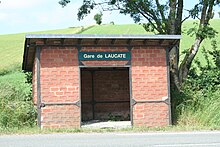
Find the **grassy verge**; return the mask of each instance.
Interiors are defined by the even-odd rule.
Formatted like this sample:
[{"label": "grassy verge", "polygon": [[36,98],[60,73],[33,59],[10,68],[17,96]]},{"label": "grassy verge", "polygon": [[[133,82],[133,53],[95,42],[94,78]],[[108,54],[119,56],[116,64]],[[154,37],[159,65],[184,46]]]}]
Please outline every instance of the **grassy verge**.
[{"label": "grassy verge", "polygon": [[6,70],[1,70],[0,73],[0,128],[12,128],[16,127],[21,128],[25,126],[31,127],[31,126],[35,125],[36,111],[33,105],[31,91],[31,84],[27,82],[25,72],[24,74],[21,70],[19,65],[18,67],[14,66],[16,67]]},{"label": "grassy verge", "polygon": [[159,127],[154,128],[144,127],[137,127],[118,129],[109,128],[101,129],[95,128],[91,129],[87,128],[69,128],[63,129],[65,128],[55,129],[39,129],[38,127],[26,128],[19,128],[21,129],[16,128],[4,129],[0,128],[0,135],[22,134],[44,134],[63,133],[100,133],[119,132],[133,133],[138,132],[174,132],[193,131],[207,131],[220,130],[220,126],[211,126],[213,127],[205,126],[184,126],[176,125],[178,126]]}]

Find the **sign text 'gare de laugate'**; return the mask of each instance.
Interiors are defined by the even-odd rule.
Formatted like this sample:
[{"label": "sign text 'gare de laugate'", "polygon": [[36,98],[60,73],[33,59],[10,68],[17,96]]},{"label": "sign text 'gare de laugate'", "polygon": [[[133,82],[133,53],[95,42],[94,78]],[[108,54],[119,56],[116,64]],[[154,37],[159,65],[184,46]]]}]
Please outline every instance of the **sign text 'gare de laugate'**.
[{"label": "sign text 'gare de laugate'", "polygon": [[122,120],[130,121],[132,126],[145,126],[150,127],[171,125],[171,109],[170,96],[169,73],[169,53],[179,42],[181,36],[173,35],[82,35],[76,34],[64,35],[60,34],[54,35],[41,34],[39,35],[26,35],[22,68],[26,71],[30,71],[34,74],[32,78],[33,96],[34,104],[36,105],[38,114],[37,120],[40,128],[81,127],[85,122],[93,120],[109,121],[113,117]]},{"label": "sign text 'gare de laugate'", "polygon": [[79,60],[130,60],[131,57],[130,52],[81,52],[77,54],[79,55],[78,56]]}]

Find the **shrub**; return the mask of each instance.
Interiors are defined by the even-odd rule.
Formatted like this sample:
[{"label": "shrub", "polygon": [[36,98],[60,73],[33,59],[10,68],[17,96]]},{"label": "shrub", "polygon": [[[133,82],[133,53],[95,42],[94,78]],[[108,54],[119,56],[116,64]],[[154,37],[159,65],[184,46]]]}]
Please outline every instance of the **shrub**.
[{"label": "shrub", "polygon": [[0,76],[3,76],[11,73],[17,71],[21,71],[21,69],[20,65],[14,64],[16,65],[13,65],[6,69],[6,68],[1,69],[0,72]]},{"label": "shrub", "polygon": [[102,22],[102,18],[103,14],[102,13],[98,13],[94,16],[94,20],[96,21],[96,24],[100,25]]},{"label": "shrub", "polygon": [[191,89],[189,94],[188,99],[186,99],[177,107],[177,111],[181,113],[180,114],[177,122],[178,122],[179,125],[186,125],[195,126],[193,125],[202,126],[220,126],[220,109],[219,111],[220,100],[219,98],[220,90],[214,91],[216,92],[210,91],[205,91],[195,92],[193,93]]},{"label": "shrub", "polygon": [[[176,99],[175,100],[176,106],[174,111],[174,115],[177,119],[177,123],[181,125],[188,125],[195,126],[193,125],[202,126],[220,126],[220,108],[219,110],[220,102],[220,97],[219,99],[220,91],[220,65],[219,67],[220,52],[214,48],[214,50],[208,53],[204,51],[204,56],[207,62],[207,65],[203,67],[201,65],[198,61],[194,63],[196,63],[196,68],[193,68],[192,68],[188,77],[182,88],[183,91],[181,92],[174,91],[172,94]],[[212,66],[211,62],[207,57],[212,57],[213,64]],[[199,68],[199,71],[196,69]]]},{"label": "shrub", "polygon": [[114,21],[111,21],[110,23],[111,25],[115,25]]},{"label": "shrub", "polygon": [[19,128],[24,127],[30,127],[36,124],[35,122],[36,118],[36,111],[33,104],[31,90],[31,84],[26,82],[26,78],[25,74],[21,71],[15,71],[13,72],[5,72],[9,74],[6,74],[0,77],[0,128],[11,128],[15,127]]}]

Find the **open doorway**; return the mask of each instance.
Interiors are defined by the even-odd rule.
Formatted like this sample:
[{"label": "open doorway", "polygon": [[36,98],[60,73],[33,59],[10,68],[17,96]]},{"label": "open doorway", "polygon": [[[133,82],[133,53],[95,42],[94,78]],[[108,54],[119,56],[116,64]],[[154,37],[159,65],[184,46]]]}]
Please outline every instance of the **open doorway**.
[{"label": "open doorway", "polygon": [[81,114],[82,124],[87,122],[106,121],[130,121],[130,95],[129,72],[129,67],[104,67],[98,68],[81,68]]}]

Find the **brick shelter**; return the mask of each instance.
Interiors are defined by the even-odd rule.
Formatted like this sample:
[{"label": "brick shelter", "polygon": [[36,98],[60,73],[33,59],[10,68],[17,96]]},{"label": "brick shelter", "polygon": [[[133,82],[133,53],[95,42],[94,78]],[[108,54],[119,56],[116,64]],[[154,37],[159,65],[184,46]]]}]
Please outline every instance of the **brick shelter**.
[{"label": "brick shelter", "polygon": [[132,126],[145,126],[150,127],[171,125],[171,111],[170,96],[169,73],[169,51],[179,43],[180,36],[176,35],[91,35],[69,34],[63,35],[59,34],[55,35],[47,35],[40,34],[38,35],[26,35],[23,60],[23,70],[32,72],[33,97],[34,103],[37,107],[38,117],[37,119],[39,127],[43,128],[54,127],[52,128],[67,127],[81,127],[82,123],[91,120],[124,120],[131,121]]}]

